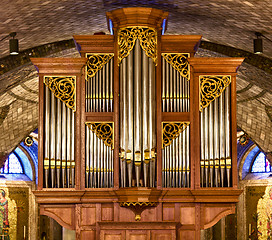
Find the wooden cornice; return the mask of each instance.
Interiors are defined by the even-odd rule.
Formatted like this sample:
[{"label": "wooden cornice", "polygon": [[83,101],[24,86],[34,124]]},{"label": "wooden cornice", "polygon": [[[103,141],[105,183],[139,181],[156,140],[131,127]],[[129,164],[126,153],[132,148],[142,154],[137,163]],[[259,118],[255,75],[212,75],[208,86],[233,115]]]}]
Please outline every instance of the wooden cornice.
[{"label": "wooden cornice", "polygon": [[80,74],[83,68],[87,61],[87,59],[85,58],[30,58],[31,61],[35,66],[39,74]]},{"label": "wooden cornice", "polygon": [[236,73],[239,67],[242,63],[244,60],[244,58],[189,58],[188,60],[193,69],[194,73],[199,73],[203,74],[207,73],[228,74]]},{"label": "wooden cornice", "polygon": [[79,51],[82,57],[84,57],[85,53],[114,53],[114,36],[112,35],[75,35],[73,36],[77,50]]},{"label": "wooden cornice", "polygon": [[168,13],[158,9],[150,8],[138,7],[135,7],[131,8],[125,8],[114,10],[110,12],[107,12],[107,17],[108,29],[110,30],[109,18],[113,22],[113,27],[115,30],[119,28],[131,26],[142,26],[151,27],[155,28],[159,30],[162,26],[163,20],[168,18]]},{"label": "wooden cornice", "polygon": [[161,52],[164,53],[188,53],[195,54],[200,44],[200,43],[202,36],[200,35],[162,35],[161,38]]}]

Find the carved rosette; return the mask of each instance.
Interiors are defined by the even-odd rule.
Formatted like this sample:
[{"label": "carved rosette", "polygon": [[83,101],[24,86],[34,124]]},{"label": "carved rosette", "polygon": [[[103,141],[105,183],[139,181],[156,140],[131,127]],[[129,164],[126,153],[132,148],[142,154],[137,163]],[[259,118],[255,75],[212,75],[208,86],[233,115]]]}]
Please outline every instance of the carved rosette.
[{"label": "carved rosette", "polygon": [[103,141],[105,145],[111,147],[112,150],[114,148],[113,139],[113,123],[103,123],[99,122],[97,123],[86,123],[90,130],[95,133],[97,137]]},{"label": "carved rosette", "polygon": [[163,149],[167,146],[171,145],[172,141],[180,135],[180,133],[182,133],[190,123],[188,122],[170,122],[168,123],[163,123],[162,136],[162,147]]},{"label": "carved rosette", "polygon": [[188,80],[190,79],[190,71],[188,59],[190,56],[190,54],[188,53],[163,53],[162,55],[163,57],[174,69],[180,73],[180,75]]},{"label": "carved rosette", "polygon": [[137,26],[135,27],[130,27],[120,28],[118,32],[118,44],[119,48],[118,55],[118,62],[119,66],[120,64],[125,57],[127,57],[133,48],[137,39],[139,39],[140,43],[140,45],[145,52],[148,57],[152,58],[156,66],[157,64],[157,32],[155,28],[147,27],[141,27]]},{"label": "carved rosette", "polygon": [[105,64],[106,64],[113,58],[114,54],[86,54],[87,59],[88,58],[87,62],[86,71],[86,79],[88,82],[89,78],[90,78],[94,77],[97,72],[102,69]]},{"label": "carved rosette", "polygon": [[221,95],[224,90],[228,87],[231,82],[231,76],[227,75],[223,75],[225,76],[199,76],[200,86],[200,111],[209,106],[209,104]]},{"label": "carved rosette", "polygon": [[25,138],[24,143],[25,145],[29,147],[32,146],[33,142],[33,138],[30,136],[29,136]]},{"label": "carved rosette", "polygon": [[66,106],[74,111],[75,111],[75,83],[76,77],[70,77],[66,76],[62,77],[56,76],[47,77],[48,76],[44,77],[44,82],[47,87],[53,92],[54,96],[64,102]]}]

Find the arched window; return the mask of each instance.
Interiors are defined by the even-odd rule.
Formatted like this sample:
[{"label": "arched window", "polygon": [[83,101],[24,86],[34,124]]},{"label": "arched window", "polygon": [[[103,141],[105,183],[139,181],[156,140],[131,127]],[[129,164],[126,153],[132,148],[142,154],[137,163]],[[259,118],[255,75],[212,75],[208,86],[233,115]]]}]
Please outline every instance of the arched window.
[{"label": "arched window", "polygon": [[271,172],[271,167],[270,163],[263,152],[260,151],[256,156],[253,162],[251,170],[252,173],[260,173]]},{"label": "arched window", "polygon": [[8,158],[5,162],[4,166],[1,168],[0,173],[5,174],[10,174],[14,173],[17,174],[23,174],[24,172],[22,164],[17,155],[18,154],[12,153],[8,156]]},{"label": "arched window", "polygon": [[[29,134],[28,140],[31,142],[22,141],[13,152],[12,151],[5,162],[4,166],[0,169],[0,174],[17,174],[12,179],[17,178],[19,179],[29,181],[26,179],[33,180],[37,182],[37,170],[38,160],[37,156],[38,154],[37,129],[33,132]],[[22,173],[21,177],[17,177],[20,175],[17,175]],[[24,177],[26,176],[27,178]]]}]

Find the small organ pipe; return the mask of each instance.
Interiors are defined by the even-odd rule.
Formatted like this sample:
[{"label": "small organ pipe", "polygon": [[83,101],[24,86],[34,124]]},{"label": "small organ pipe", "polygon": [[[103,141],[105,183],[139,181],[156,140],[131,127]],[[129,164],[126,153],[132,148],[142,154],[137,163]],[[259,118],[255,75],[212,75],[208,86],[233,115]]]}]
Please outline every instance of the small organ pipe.
[{"label": "small organ pipe", "polygon": [[90,138],[90,131],[87,125],[85,126],[86,138],[86,158],[85,156],[86,162],[86,175],[85,173],[86,179],[86,187],[88,188],[90,187],[89,183],[90,163],[90,154],[91,156],[90,151],[91,147]]},{"label": "small organ pipe", "polygon": [[165,68],[166,62],[164,58],[162,58],[162,111],[165,112],[166,112],[165,103],[166,105],[166,83]]},{"label": "small organ pipe", "polygon": [[101,81],[102,83],[102,87],[100,91],[102,92],[102,112],[106,112],[106,66],[104,66],[101,71],[102,71],[102,81],[100,79],[100,83]]},{"label": "small organ pipe", "polygon": [[60,187],[61,177],[60,173],[61,165],[61,140],[62,136],[61,135],[62,119],[61,112],[61,102],[58,98],[57,101],[57,126],[56,147],[56,168],[57,174],[56,179],[57,177],[57,182],[56,184],[58,188]]},{"label": "small organ pipe", "polygon": [[75,184],[75,141],[74,143],[75,135],[75,120],[74,116],[75,114],[72,110],[71,112],[71,119],[72,117],[71,123],[72,121],[71,127],[72,125],[71,134],[71,187],[74,188]]},{"label": "small organ pipe", "polygon": [[110,94],[109,92],[110,100],[110,110],[112,113],[114,109],[113,108],[113,59],[111,59],[110,62]]},{"label": "small organ pipe", "polygon": [[127,88],[128,88],[127,92],[128,108],[128,126],[127,130],[128,138],[128,142],[126,158],[126,162],[128,170],[128,186],[131,187],[132,185],[132,165],[133,159],[132,154],[134,155],[134,153],[132,153],[134,147],[134,135],[133,137],[134,131],[133,132],[134,126],[134,119],[133,108],[134,104],[133,97],[133,91],[134,87],[133,80],[133,55],[132,53],[128,56],[127,63],[128,84]]},{"label": "small organ pipe", "polygon": [[71,110],[69,109],[67,109],[67,160],[66,158],[67,163],[67,167],[66,172],[67,170],[67,186],[69,189],[70,185],[71,168]]},{"label": "small organ pipe", "polygon": [[189,127],[188,127],[185,129],[186,133],[186,162],[187,166],[186,170],[187,180],[187,185],[185,186],[190,187],[190,160],[189,156],[190,152],[189,152],[190,150],[189,141],[190,143],[189,138]]},{"label": "small organ pipe", "polygon": [[50,135],[49,125],[50,121],[50,91],[47,86],[46,88],[45,86],[45,146],[44,144],[45,152],[44,161],[45,179],[45,187],[48,188],[49,186],[49,160],[50,155],[49,157],[50,139],[49,141]]},{"label": "small organ pipe", "polygon": [[51,91],[51,122],[50,143],[50,160],[51,178],[51,187],[55,187],[55,155],[56,145],[55,141],[56,137],[56,130],[55,132],[56,126],[56,118],[55,113],[56,115],[56,108],[55,110],[56,103],[54,94]]},{"label": "small organ pipe", "polygon": [[214,151],[213,153],[214,147],[214,141],[213,143],[214,136],[213,132],[214,128],[213,122],[214,124],[213,117],[213,104],[209,104],[211,105],[206,109],[208,110],[209,132],[208,131],[209,137],[209,153],[210,171],[210,183],[212,188],[214,185],[213,178],[214,180]]},{"label": "small organ pipe", "polygon": [[148,56],[147,58],[146,54],[142,54],[142,60],[143,58],[142,65],[142,83],[143,81],[142,91],[139,91],[138,90],[138,95],[142,92],[142,130],[143,128],[142,135],[143,146],[144,156],[144,186],[147,186],[147,176],[150,158],[150,151],[149,134],[149,124],[153,124],[148,122],[149,112],[148,102],[149,98],[149,93],[148,89],[149,83],[148,85],[149,77]]},{"label": "small organ pipe", "polygon": [[224,120],[224,105],[223,96],[222,94],[219,98],[219,114],[220,138],[220,166],[221,180],[221,184],[222,188],[224,186],[225,172],[225,164],[226,166],[225,157],[225,141]]},{"label": "small organ pipe", "polygon": [[66,148],[67,144],[66,141],[67,137],[66,128],[67,124],[66,123],[67,119],[66,118],[66,107],[64,103],[62,103],[62,118],[63,116],[62,123],[62,186],[65,187],[66,187],[66,161],[67,157]]}]

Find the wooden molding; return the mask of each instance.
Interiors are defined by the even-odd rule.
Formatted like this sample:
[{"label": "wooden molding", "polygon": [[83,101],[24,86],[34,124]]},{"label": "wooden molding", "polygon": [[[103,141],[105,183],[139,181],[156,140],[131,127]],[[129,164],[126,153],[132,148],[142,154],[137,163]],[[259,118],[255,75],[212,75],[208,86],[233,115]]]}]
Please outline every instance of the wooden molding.
[{"label": "wooden molding", "polygon": [[190,53],[192,58],[195,53],[199,47],[202,36],[200,35],[162,35],[161,38],[161,52],[164,53]]},{"label": "wooden molding", "polygon": [[239,67],[242,63],[244,59],[245,58],[189,58],[188,60],[193,69],[193,72],[199,74],[213,74],[211,73],[218,74],[227,74],[236,73]]},{"label": "wooden molding", "polygon": [[77,50],[80,52],[82,57],[85,57],[85,53],[114,53],[114,36],[112,35],[75,35],[73,36],[76,46]]},{"label": "wooden molding", "polygon": [[35,66],[39,74],[48,74],[52,75],[57,74],[70,74],[68,75],[77,74],[81,74],[82,69],[88,60],[85,58],[30,58],[31,61]]}]

